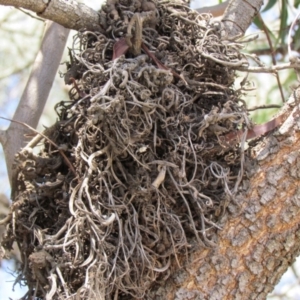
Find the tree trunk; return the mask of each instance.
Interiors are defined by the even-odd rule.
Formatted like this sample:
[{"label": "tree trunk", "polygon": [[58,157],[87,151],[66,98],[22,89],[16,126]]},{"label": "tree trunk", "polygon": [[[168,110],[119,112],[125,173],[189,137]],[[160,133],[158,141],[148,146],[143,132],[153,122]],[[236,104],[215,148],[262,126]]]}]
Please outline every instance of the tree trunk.
[{"label": "tree trunk", "polygon": [[231,0],[228,5],[223,16],[222,21],[226,34],[230,37],[238,36],[242,36],[248,28],[256,14],[260,11],[260,9],[263,4],[263,0],[255,0],[251,1],[241,0],[242,1]]},{"label": "tree trunk", "polygon": [[[272,290],[286,270],[300,253],[300,198],[299,194],[300,164],[299,152],[300,144],[300,118],[299,105],[291,104],[293,100],[292,96],[285,108],[284,118],[288,118],[280,129],[265,137],[251,143],[249,150],[251,157],[248,161],[246,168],[247,179],[243,181],[241,189],[235,200],[229,207],[231,216],[223,220],[222,229],[218,235],[217,247],[213,249],[199,248],[191,253],[190,257],[182,263],[182,268],[174,272],[166,282],[165,287],[151,290],[151,299],[207,299],[211,300],[228,299],[265,299],[268,293]],[[300,89],[295,92],[297,104],[300,99]]]}]

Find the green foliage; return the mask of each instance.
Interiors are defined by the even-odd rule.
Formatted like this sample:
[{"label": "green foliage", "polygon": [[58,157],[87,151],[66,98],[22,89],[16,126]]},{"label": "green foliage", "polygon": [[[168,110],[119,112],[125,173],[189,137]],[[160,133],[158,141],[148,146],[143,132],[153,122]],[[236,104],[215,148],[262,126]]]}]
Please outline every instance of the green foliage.
[{"label": "green foliage", "polygon": [[[252,54],[256,54],[265,65],[271,65],[278,64],[289,61],[288,52],[288,34],[291,24],[296,16],[295,9],[300,5],[300,0],[289,1],[285,0],[268,0],[261,12],[261,18],[257,17],[253,20],[253,24],[260,30],[258,39],[249,45],[247,50]],[[278,83],[275,76],[269,75],[260,76],[259,74],[251,74],[250,79],[255,82],[257,86],[256,97],[256,104],[252,96],[247,97],[247,102],[253,106],[273,104],[282,104],[282,99]],[[292,92],[291,86],[295,85],[296,77],[294,70],[290,69],[285,71],[279,71],[278,74],[285,101]],[[251,115],[255,123],[263,123],[269,121],[276,112],[276,109],[255,110]],[[300,48],[300,29],[298,25],[293,29],[291,49],[299,52]],[[267,37],[268,36],[272,45],[269,44]]]},{"label": "green foliage", "polygon": [[269,0],[266,6],[262,11],[263,12],[265,12],[271,9],[275,4],[277,0]]},{"label": "green foliage", "polygon": [[294,0],[294,7],[297,8],[298,8],[299,4],[300,4],[300,0]]}]

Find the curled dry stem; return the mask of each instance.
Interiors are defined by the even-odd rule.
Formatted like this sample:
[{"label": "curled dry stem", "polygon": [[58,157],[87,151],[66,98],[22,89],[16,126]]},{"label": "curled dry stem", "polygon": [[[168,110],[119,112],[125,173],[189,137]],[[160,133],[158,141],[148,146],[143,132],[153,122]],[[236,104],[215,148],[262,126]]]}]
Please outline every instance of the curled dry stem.
[{"label": "curled dry stem", "polygon": [[[236,69],[246,66],[246,61],[237,42],[223,40],[217,26],[211,22],[208,15],[197,15],[182,3],[158,2],[140,1],[108,0],[103,12],[107,23],[106,33],[80,32],[74,40],[70,70],[76,69],[75,83],[68,101],[61,102],[57,107],[58,117],[57,130],[31,141],[29,145],[31,149],[44,138],[44,145],[38,156],[27,150],[21,153],[11,218],[5,221],[9,230],[4,242],[7,249],[16,238],[24,256],[21,280],[29,285],[30,292],[27,296],[62,298],[69,296],[84,299],[104,299],[145,298],[152,284],[168,277],[177,263],[178,267],[190,246],[195,243],[202,247],[215,247],[215,234],[221,228],[219,221],[229,202],[234,200],[236,188],[242,177],[243,160],[238,143],[226,143],[223,135],[249,125],[247,108],[240,97],[247,88],[244,84],[236,91],[233,86]],[[39,280],[34,277],[26,260],[37,248],[46,251],[54,260],[51,269],[47,262],[39,270],[42,275]],[[126,39],[133,52],[115,56],[117,40]],[[58,144],[68,150],[69,161],[57,158]],[[73,173],[69,171],[69,163],[73,165]]]}]

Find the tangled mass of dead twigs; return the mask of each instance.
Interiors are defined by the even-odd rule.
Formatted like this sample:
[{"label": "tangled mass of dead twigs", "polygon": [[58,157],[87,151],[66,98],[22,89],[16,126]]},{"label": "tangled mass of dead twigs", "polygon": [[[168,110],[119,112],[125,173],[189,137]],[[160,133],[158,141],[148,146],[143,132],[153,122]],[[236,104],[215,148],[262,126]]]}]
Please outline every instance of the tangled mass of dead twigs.
[{"label": "tangled mass of dead twigs", "polygon": [[[125,0],[114,0],[107,3],[100,14],[105,28],[102,33],[84,31],[77,34],[70,52],[71,61],[64,80],[71,85],[70,100],[59,103],[56,108],[59,118],[58,122],[44,132],[48,139],[39,136],[17,155],[14,201],[12,208],[12,218],[8,223],[3,245],[8,250],[16,240],[22,253],[22,264],[17,281],[28,284],[29,290],[24,299],[118,299],[147,298],[147,289],[158,279],[167,278],[173,268],[180,265],[189,248],[195,246],[214,247],[219,218],[225,214],[228,203],[232,201],[241,178],[242,159],[239,144],[225,142],[222,135],[248,125],[246,108],[241,99],[242,89],[234,90],[235,66],[244,62],[239,43],[222,39],[220,23],[213,23],[208,14],[200,15],[186,7],[184,2]],[[37,156],[32,150],[38,139],[44,139],[43,149]]]}]

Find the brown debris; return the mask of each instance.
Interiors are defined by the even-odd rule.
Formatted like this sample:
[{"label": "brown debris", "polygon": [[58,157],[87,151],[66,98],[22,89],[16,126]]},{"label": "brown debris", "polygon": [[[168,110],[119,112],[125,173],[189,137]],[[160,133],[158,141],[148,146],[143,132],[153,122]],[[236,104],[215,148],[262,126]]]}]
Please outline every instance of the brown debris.
[{"label": "brown debris", "polygon": [[[148,290],[154,282],[169,275],[187,253],[187,249],[196,246],[214,247],[220,218],[226,213],[226,207],[233,199],[242,175],[239,171],[242,163],[239,145],[222,141],[221,137],[227,133],[249,125],[246,109],[240,99],[243,90],[234,91],[235,67],[245,63],[239,43],[222,40],[219,30],[206,14],[200,15],[186,7],[184,2],[121,0],[109,0],[104,8],[107,27],[105,35],[97,32],[80,32],[75,40],[72,54],[76,77],[67,72],[67,82],[75,85],[70,91],[70,100],[62,102],[55,107],[59,118],[56,128],[48,137],[61,148],[75,169],[76,177],[53,145],[46,140],[39,156],[28,150],[17,155],[16,166],[18,175],[11,219],[7,226],[7,233],[2,244],[8,250],[15,239],[18,243],[22,254],[23,264],[18,280],[28,284],[29,290],[24,300],[33,297],[60,299],[121,299],[145,298]],[[138,48],[123,45],[129,31],[131,43],[139,36]],[[136,27],[136,20],[150,11],[153,17]],[[35,264],[37,254],[42,256],[44,264]]]}]

